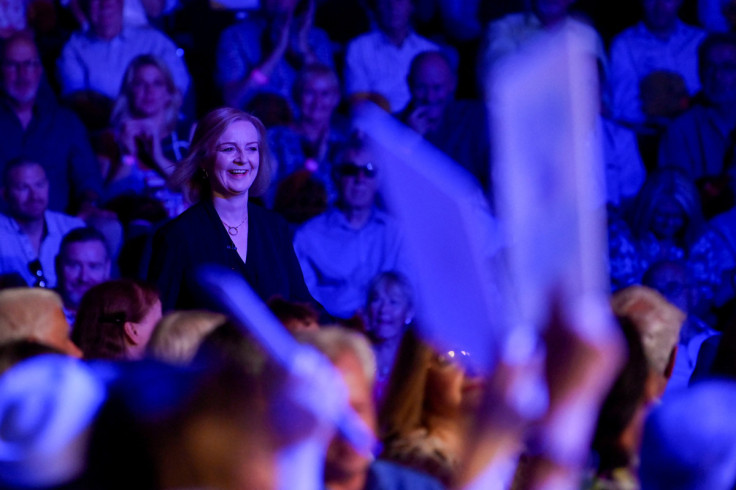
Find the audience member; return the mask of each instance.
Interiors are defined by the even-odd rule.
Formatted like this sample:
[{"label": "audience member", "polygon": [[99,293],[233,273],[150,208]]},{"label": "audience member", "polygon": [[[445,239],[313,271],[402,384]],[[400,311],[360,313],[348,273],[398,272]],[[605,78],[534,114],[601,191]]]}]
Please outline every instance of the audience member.
[{"label": "audience member", "polygon": [[147,284],[129,279],[119,279],[104,282],[92,287],[85,293],[80,302],[75,320],[72,337],[76,344],[80,346],[86,359],[135,360],[143,358],[148,344],[156,325],[161,318],[161,303],[155,290]]},{"label": "audience member", "polygon": [[668,392],[687,386],[695,368],[701,347],[705,341],[717,332],[699,318],[698,313],[697,287],[693,279],[693,275],[685,261],[663,261],[654,264],[648,269],[643,278],[643,285],[656,290],[686,315],[679,337],[678,353],[670,380],[668,384]]},{"label": "audience member", "polygon": [[268,300],[267,304],[271,311],[276,317],[290,332],[295,333],[301,331],[313,331],[320,329],[319,320],[319,314],[310,304],[306,303],[289,302],[278,296],[275,296]]},{"label": "audience member", "polygon": [[19,363],[0,376],[0,421],[3,450],[0,454],[0,486],[4,488],[86,488],[82,481],[87,462],[87,453],[90,429],[106,396],[104,383],[89,366],[76,359],[57,354],[48,354],[34,357]]},{"label": "audience member", "polygon": [[414,33],[411,24],[411,17],[413,10],[413,0],[375,0],[375,9],[378,22],[378,29],[362,35],[352,40],[347,46],[345,64],[345,78],[346,92],[353,103],[363,99],[369,94],[378,94],[387,100],[391,112],[399,111],[409,102],[410,96],[409,90],[405,82],[412,59],[421,52],[438,49],[438,45]]},{"label": "audience member", "polygon": [[203,339],[218,327],[226,322],[227,318],[221,314],[200,310],[190,310],[188,311],[176,311],[166,314],[157,325],[151,337],[147,347],[149,357],[164,362],[176,365],[187,365],[192,361]]},{"label": "audience member", "polygon": [[490,23],[485,30],[479,56],[478,65],[479,83],[481,88],[485,88],[488,80],[499,60],[509,55],[520,52],[527,43],[541,34],[547,32],[555,32],[563,28],[570,29],[584,39],[589,40],[593,46],[595,56],[606,66],[606,58],[605,49],[599,35],[590,24],[571,11],[572,6],[576,0],[532,0],[524,3],[530,6],[524,12],[512,13]]},{"label": "audience member", "polygon": [[81,219],[48,210],[50,184],[43,167],[38,163],[20,158],[5,163],[2,196],[7,205],[7,213],[0,215],[0,274],[18,273],[30,287],[56,287],[55,261],[63,236],[72,229],[85,226]]},{"label": "audience member", "polygon": [[153,55],[140,55],[133,59],[125,72],[121,89],[112,111],[111,122],[121,154],[110,155],[110,165],[106,172],[106,187],[105,198],[108,199],[125,192],[134,192],[156,198],[164,203],[171,218],[181,213],[185,208],[183,196],[167,188],[166,180],[173,172],[177,163],[186,156],[193,127],[192,122],[180,114],[182,96],[165,64]]},{"label": "audience member", "polygon": [[217,82],[222,87],[224,100],[227,105],[242,109],[256,94],[265,92],[278,95],[294,107],[291,90],[299,70],[310,64],[319,62],[328,66],[333,66],[333,54],[329,38],[323,30],[313,27],[314,5],[316,0],[264,0],[258,13],[244,19],[223,32],[217,48]]},{"label": "audience member", "polygon": [[302,169],[295,172],[283,179],[277,187],[273,204],[273,210],[282,215],[291,225],[300,225],[324,212],[328,206],[327,191],[324,184],[310,171],[306,169]]},{"label": "audience member", "polygon": [[21,156],[42,164],[50,182],[49,209],[61,212],[86,204],[92,203],[98,198],[101,187],[100,174],[84,127],[74,114],[58,105],[47,84],[42,85],[43,72],[36,46],[31,35],[26,32],[20,32],[8,39],[2,47],[2,76],[3,98],[0,104],[0,131],[3,135],[3,143],[0,147],[0,168],[10,160]]},{"label": "audience member", "polygon": [[644,273],[651,264],[664,260],[685,260],[689,258],[691,249],[705,228],[697,190],[687,176],[677,169],[663,169],[650,174],[638,194],[630,211],[629,223],[612,214],[609,224],[609,247],[611,282],[614,290],[634,284],[640,284]]},{"label": "audience member", "polygon": [[475,414],[481,402],[484,382],[471,367],[468,351],[457,349],[439,352],[417,338],[412,331],[404,336],[379,416],[381,439],[385,446],[381,457],[430,474],[448,486],[455,481],[464,449],[464,440],[472,426]]},{"label": "audience member", "polygon": [[113,100],[118,95],[125,71],[132,60],[138,55],[149,54],[158,57],[169,69],[181,93],[185,94],[189,85],[189,76],[181,53],[170,39],[157,30],[147,25],[134,26],[123,24],[123,0],[82,0],[82,7],[89,20],[89,30],[74,32],[64,47],[58,60],[58,69],[62,94],[68,96],[78,92],[95,92]]},{"label": "audience member", "polygon": [[709,221],[709,226],[692,247],[691,262],[694,275],[698,285],[699,311],[705,311],[722,306],[736,296],[736,232],[736,207],[726,212],[716,216]]},{"label": "audience member", "polygon": [[638,332],[640,336],[649,368],[649,376],[646,389],[646,397],[648,401],[660,399],[664,392],[675,365],[678,349],[681,328],[685,319],[685,314],[654,290],[641,286],[633,286],[614,293],[612,300],[612,306],[615,314],[631,322]]},{"label": "audience member", "polygon": [[731,380],[714,380],[698,383],[686,390],[681,390],[670,399],[653,410],[646,422],[641,452],[641,465],[640,470],[641,488],[655,490],[730,490],[736,479],[736,428],[731,409],[736,400],[736,387]]},{"label": "audience member", "polygon": [[181,186],[194,204],[178,217],[160,228],[154,237],[152,256],[148,273],[149,282],[158,286],[165,312],[174,309],[190,309],[212,307],[200,293],[195,271],[202,265],[211,265],[230,268],[245,278],[263,301],[277,294],[289,300],[309,302],[314,301],[307,288],[291,240],[287,223],[277,215],[250,201],[248,197],[262,195],[268,187],[272,170],[272,160],[268,146],[265,127],[259,119],[238,109],[223,107],[212,111],[201,119],[194,134],[189,156],[180,163],[172,177],[172,184]]},{"label": "audience member", "polygon": [[65,317],[61,298],[54,292],[49,290],[33,288],[13,288],[0,291],[0,344],[21,340],[29,340],[46,345],[74,357],[81,357],[82,353],[69,337],[70,326]]},{"label": "audience member", "polygon": [[712,193],[720,189],[710,189],[717,186],[732,190],[734,147],[733,131],[736,126],[736,36],[731,34],[710,34],[700,46],[698,52],[699,73],[702,86],[703,102],[697,104],[672,122],[662,139],[660,148],[659,163],[662,167],[674,166],[683,170],[694,180],[701,179],[698,186],[705,191]]},{"label": "audience member", "polygon": [[398,272],[392,271],[379,273],[371,282],[368,291],[364,314],[366,318],[366,332],[371,341],[377,363],[376,384],[377,392],[379,399],[389,379],[397,358],[397,354],[404,334],[412,322],[414,314],[412,288],[407,278]]},{"label": "audience member", "polygon": [[446,56],[439,51],[426,51],[412,58],[407,80],[411,97],[408,103],[397,115],[403,122],[475,176],[486,192],[490,191],[490,152],[488,120],[485,107],[481,104],[473,101],[455,101],[454,97],[457,79]]},{"label": "audience member", "polygon": [[72,230],[63,237],[56,260],[57,289],[63,300],[64,312],[70,324],[74,324],[77,310],[84,295],[90,288],[109,279],[111,274],[111,259],[108,245],[103,235],[94,228],[87,227]]},{"label": "audience member", "polygon": [[330,314],[343,319],[353,316],[364,303],[369,282],[380,272],[397,268],[399,260],[400,237],[395,220],[376,207],[376,194],[378,185],[377,167],[367,150],[355,144],[344,152],[342,162],[334,168],[333,176],[338,190],[338,201],[324,213],[304,224],[294,235],[294,248],[302,268],[307,286],[317,301],[321,303]]},{"label": "audience member", "polygon": [[[623,31],[612,41],[610,73],[611,107],[614,119],[630,123],[640,124],[649,121],[675,116],[687,108],[687,98],[700,90],[697,66],[697,50],[706,33],[700,29],[683,23],[677,16],[684,0],[642,0],[643,18],[638,24]],[[664,108],[652,111],[653,100],[648,100],[647,92],[640,92],[640,87],[653,82],[656,87],[652,95],[661,98],[672,95],[671,99],[658,101]],[[666,86],[679,83],[683,90],[679,93],[667,93]]]},{"label": "audience member", "polygon": [[[336,327],[330,327],[318,331],[301,334],[300,340],[315,347],[331,361],[342,376],[347,388],[350,405],[372,432],[376,430],[376,410],[372,398],[373,384],[375,377],[375,361],[368,342],[362,335]],[[326,455],[324,472],[325,488],[329,490],[367,490],[412,488],[418,490],[443,488],[438,482],[423,474],[389,462],[380,460],[373,460],[356,451],[347,440],[338,435],[332,440]]]},{"label": "audience member", "polygon": [[340,99],[340,87],[338,77],[330,67],[318,63],[307,66],[299,72],[293,86],[294,99],[298,110],[295,122],[288,126],[277,126],[269,129],[268,134],[270,146],[273,150],[277,165],[272,189],[276,188],[284,179],[298,170],[305,169],[317,178],[326,187],[329,201],[333,201],[336,193],[330,176],[341,146],[345,144],[349,136],[348,123],[334,113]]}]

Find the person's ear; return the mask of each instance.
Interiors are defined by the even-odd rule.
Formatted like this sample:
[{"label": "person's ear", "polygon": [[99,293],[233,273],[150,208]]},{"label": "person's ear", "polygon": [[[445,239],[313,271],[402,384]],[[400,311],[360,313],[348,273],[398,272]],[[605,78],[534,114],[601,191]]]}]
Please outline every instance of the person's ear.
[{"label": "person's ear", "polygon": [[140,344],[140,339],[137,326],[134,322],[124,322],[124,332],[126,337],[131,344],[136,345]]}]

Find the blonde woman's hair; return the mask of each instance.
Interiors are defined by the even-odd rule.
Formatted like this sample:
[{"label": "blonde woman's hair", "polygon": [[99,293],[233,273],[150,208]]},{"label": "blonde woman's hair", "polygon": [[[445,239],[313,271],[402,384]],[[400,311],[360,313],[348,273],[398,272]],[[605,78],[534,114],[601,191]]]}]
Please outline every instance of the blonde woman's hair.
[{"label": "blonde woman's hair", "polygon": [[164,316],[157,325],[147,347],[149,356],[161,361],[177,365],[186,365],[194,358],[204,338],[227,320],[226,315],[205,311],[194,310],[190,311],[175,311]]},{"label": "blonde woman's hair", "polygon": [[170,178],[171,188],[183,188],[191,202],[195,202],[205,197],[209,197],[210,190],[207,176],[216,158],[217,142],[230,125],[238,121],[250,122],[256,128],[259,138],[259,167],[258,172],[249,192],[251,196],[260,196],[268,189],[274,165],[267,141],[266,128],[258,118],[241,110],[229,107],[221,107],[206,114],[198,123],[190,144],[188,156],[180,162]]}]

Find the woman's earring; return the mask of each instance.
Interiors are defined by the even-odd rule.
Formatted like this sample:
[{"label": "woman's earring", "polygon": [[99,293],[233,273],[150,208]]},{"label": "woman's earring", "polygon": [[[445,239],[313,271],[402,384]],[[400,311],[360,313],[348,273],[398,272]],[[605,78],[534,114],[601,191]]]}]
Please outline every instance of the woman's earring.
[{"label": "woman's earring", "polygon": [[200,168],[204,179],[208,179],[208,173],[205,168]]}]

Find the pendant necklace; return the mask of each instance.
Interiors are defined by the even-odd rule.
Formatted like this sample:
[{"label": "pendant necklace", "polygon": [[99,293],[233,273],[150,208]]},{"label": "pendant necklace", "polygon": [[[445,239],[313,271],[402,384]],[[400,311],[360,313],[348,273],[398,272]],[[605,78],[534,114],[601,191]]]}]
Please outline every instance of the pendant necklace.
[{"label": "pendant necklace", "polygon": [[227,229],[228,234],[232,236],[236,236],[237,235],[239,231],[239,227],[243,225],[247,219],[247,212],[241,223],[236,226],[231,226],[229,225],[221,219],[221,221],[223,224]]}]

